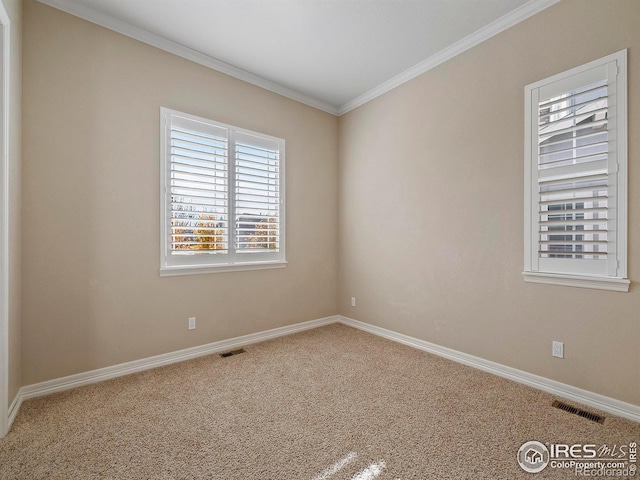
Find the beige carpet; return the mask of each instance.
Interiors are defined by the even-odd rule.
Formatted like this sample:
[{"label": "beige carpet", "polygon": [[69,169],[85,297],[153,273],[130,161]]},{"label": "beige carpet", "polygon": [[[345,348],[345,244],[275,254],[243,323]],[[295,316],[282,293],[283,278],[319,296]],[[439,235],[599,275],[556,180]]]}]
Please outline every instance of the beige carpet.
[{"label": "beige carpet", "polygon": [[556,443],[626,444],[640,441],[640,425],[609,415],[602,425],[551,407],[553,397],[548,394],[337,324],[247,347],[247,353],[225,358],[214,355],[25,402],[8,437],[0,441],[0,479],[277,479],[336,480],[576,478],[573,472],[547,469],[537,475],[523,472],[515,460],[520,445],[529,440]]}]

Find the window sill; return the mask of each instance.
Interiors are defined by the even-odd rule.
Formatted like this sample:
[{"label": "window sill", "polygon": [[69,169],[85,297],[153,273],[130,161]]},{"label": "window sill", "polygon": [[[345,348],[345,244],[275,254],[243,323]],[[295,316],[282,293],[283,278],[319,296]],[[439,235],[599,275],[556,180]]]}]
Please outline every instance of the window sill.
[{"label": "window sill", "polygon": [[256,270],[273,269],[286,268],[287,261],[276,261],[274,262],[244,263],[194,266],[195,265],[183,266],[160,267],[160,277],[200,274],[219,273],[241,271]]},{"label": "window sill", "polygon": [[525,282],[538,283],[585,288],[624,292],[628,292],[630,284],[630,280],[622,278],[574,275],[551,273],[524,271],[523,275]]}]

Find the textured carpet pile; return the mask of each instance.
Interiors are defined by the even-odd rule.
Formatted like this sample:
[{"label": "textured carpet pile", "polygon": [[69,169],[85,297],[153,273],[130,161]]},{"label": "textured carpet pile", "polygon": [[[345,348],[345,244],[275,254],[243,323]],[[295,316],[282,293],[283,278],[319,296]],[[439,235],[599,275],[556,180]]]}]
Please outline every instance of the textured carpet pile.
[{"label": "textured carpet pile", "polygon": [[574,472],[548,469],[538,474],[525,473],[515,460],[521,444],[534,439],[544,443],[584,443],[618,445],[640,440],[640,425],[608,414],[603,425],[551,407],[554,396],[375,336],[337,324],[246,347],[246,353],[224,358],[212,355],[24,402],[9,436],[0,441],[0,479],[196,479],[353,480],[575,478]]}]

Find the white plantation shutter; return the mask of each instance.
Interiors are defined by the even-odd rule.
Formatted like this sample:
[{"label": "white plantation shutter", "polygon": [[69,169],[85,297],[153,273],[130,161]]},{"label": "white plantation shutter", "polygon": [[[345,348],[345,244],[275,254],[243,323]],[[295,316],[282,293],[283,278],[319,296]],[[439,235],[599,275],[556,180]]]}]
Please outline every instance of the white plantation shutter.
[{"label": "white plantation shutter", "polygon": [[565,260],[575,260],[573,272],[607,275],[607,257],[615,254],[615,242],[609,243],[610,237],[615,237],[615,223],[609,221],[609,184],[615,182],[615,165],[610,169],[608,130],[610,125],[608,117],[608,90],[607,67],[603,66],[573,78],[574,87],[559,93],[553,90],[554,84],[538,90],[537,160],[538,194],[538,249],[539,267],[546,271],[566,272]]},{"label": "white plantation shutter", "polygon": [[281,207],[280,182],[280,146],[279,141],[242,133],[235,133],[235,193],[234,198],[235,242],[236,252],[254,254],[278,252],[280,248],[280,211]]},{"label": "white plantation shutter", "polygon": [[627,142],[621,134],[627,122],[621,118],[619,102],[623,94],[618,91],[620,58],[613,56],[527,87],[529,125],[528,129],[526,173],[528,214],[526,220],[525,271],[600,277],[622,277],[626,275],[626,157],[622,143]]},{"label": "white plantation shutter", "polygon": [[227,129],[176,116],[172,116],[170,127],[170,224],[171,236],[170,249],[172,255],[217,254],[228,252],[228,205],[229,201],[228,182],[228,134]]},{"label": "white plantation shutter", "polygon": [[284,193],[283,189],[284,169],[284,140],[240,129],[167,109],[162,109],[162,198],[161,227],[162,235],[161,274],[167,275],[252,268],[272,268],[276,264],[284,264]]}]

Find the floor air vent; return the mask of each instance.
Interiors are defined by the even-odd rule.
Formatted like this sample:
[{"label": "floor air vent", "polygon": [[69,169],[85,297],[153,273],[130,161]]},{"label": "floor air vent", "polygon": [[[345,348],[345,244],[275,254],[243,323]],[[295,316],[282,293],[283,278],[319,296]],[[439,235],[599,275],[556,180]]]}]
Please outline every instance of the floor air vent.
[{"label": "floor air vent", "polygon": [[554,407],[565,411],[582,417],[595,422],[602,424],[604,423],[605,417],[586,411],[577,408],[559,401],[555,400],[552,405]]},{"label": "floor air vent", "polygon": [[236,355],[241,354],[246,352],[243,348],[239,349],[223,353],[220,354],[220,356],[224,358]]}]

